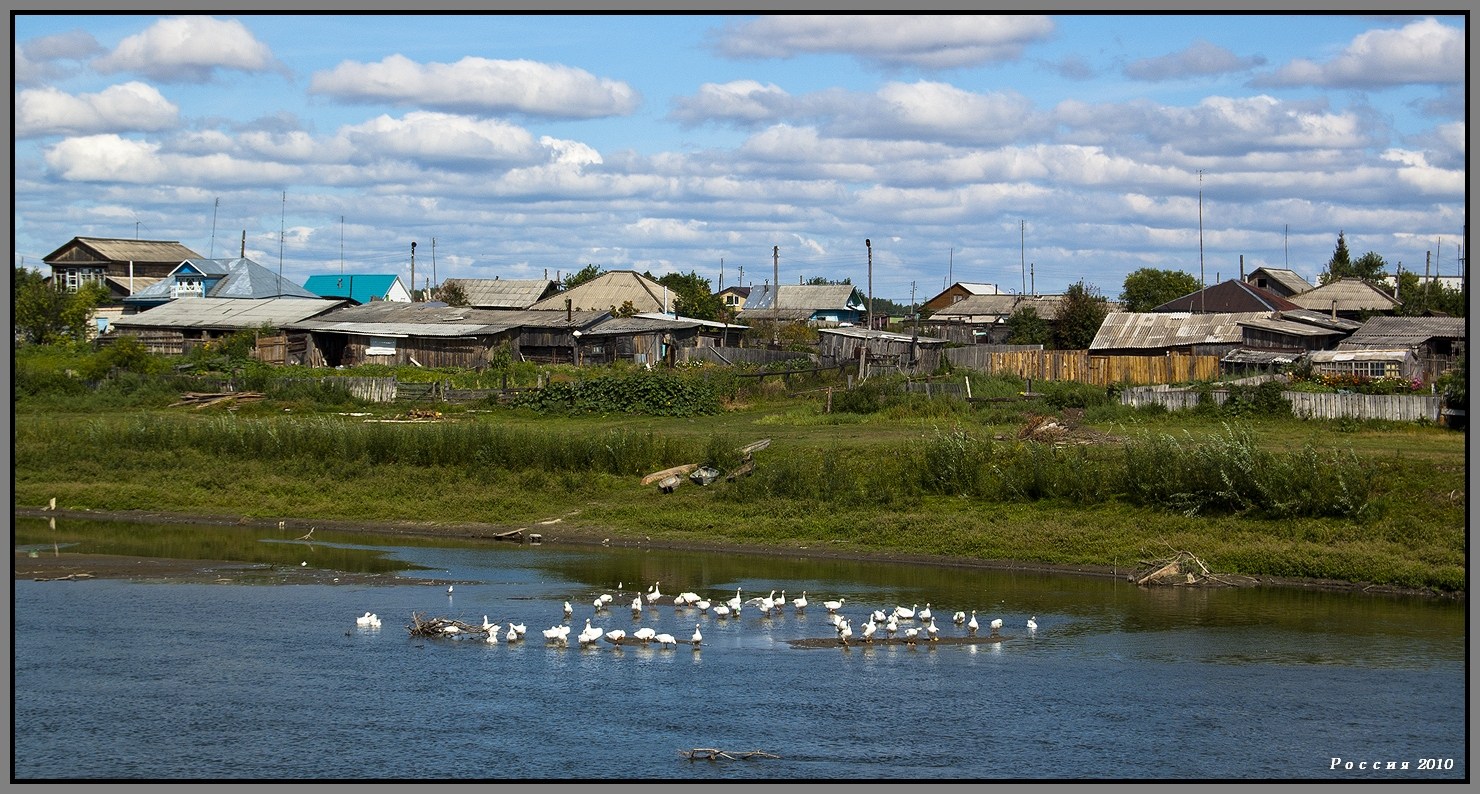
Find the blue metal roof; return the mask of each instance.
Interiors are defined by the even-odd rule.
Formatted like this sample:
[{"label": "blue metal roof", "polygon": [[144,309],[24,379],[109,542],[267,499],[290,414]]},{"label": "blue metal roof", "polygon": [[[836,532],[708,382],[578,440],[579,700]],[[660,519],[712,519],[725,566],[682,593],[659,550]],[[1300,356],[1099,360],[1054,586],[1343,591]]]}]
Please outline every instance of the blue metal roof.
[{"label": "blue metal roof", "polygon": [[360,304],[367,304],[373,299],[386,300],[398,277],[393,274],[320,274],[310,276],[304,284],[306,289],[322,297],[349,298]]}]

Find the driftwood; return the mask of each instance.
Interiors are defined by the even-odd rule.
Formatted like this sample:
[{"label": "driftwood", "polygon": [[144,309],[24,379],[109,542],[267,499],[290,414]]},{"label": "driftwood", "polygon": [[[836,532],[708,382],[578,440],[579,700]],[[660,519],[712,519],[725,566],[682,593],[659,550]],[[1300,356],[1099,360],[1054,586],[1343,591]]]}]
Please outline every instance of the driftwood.
[{"label": "driftwood", "polygon": [[71,581],[92,579],[96,577],[90,573],[73,573],[65,576],[50,578],[37,577],[33,580],[39,582],[50,581]]},{"label": "driftwood", "polygon": [[1128,580],[1140,586],[1244,586],[1257,584],[1257,580],[1244,576],[1214,574],[1200,558],[1188,551],[1173,549],[1172,557],[1140,561],[1140,566],[1128,574]]},{"label": "driftwood", "polygon": [[[422,613],[413,613],[412,624],[406,627],[411,636],[424,637],[450,638],[454,639],[467,636],[486,638],[490,629],[449,618],[438,618],[426,619]],[[497,631],[497,625],[490,630]]]},{"label": "driftwood", "polygon": [[681,477],[690,473],[699,467],[698,463],[680,465],[649,474],[642,479],[640,484],[644,486],[650,485],[656,483],[669,477]]},{"label": "driftwood", "polygon": [[[640,482],[641,486],[648,486],[656,483],[662,492],[671,493],[680,484],[683,478],[701,469],[702,464],[690,463],[672,467],[644,476]],[[754,468],[753,453],[766,449],[771,444],[771,439],[767,438],[750,443],[737,449],[742,458],[742,464],[727,476],[727,481],[733,481],[738,477],[748,475]],[[704,485],[714,481],[720,475],[716,474],[694,481],[699,484]]]},{"label": "driftwood", "polygon": [[715,748],[694,748],[687,750],[679,750],[679,755],[691,761],[700,760],[750,760],[756,758],[779,759],[780,756],[758,750],[746,751],[726,751]]},{"label": "driftwood", "polygon": [[249,402],[263,399],[266,394],[259,392],[240,392],[208,393],[186,392],[179,401],[173,403],[168,407],[176,407],[190,405],[198,409],[227,402]]}]

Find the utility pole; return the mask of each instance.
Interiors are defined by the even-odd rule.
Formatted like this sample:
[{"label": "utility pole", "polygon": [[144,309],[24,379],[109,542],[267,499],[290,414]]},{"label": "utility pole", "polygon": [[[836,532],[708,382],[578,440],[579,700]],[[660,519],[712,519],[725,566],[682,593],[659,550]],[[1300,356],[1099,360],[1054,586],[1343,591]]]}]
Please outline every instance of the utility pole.
[{"label": "utility pole", "polygon": [[867,321],[867,327],[869,331],[873,331],[873,303],[872,280],[872,260],[871,241],[867,238],[865,241],[868,257],[868,268],[867,272],[868,284],[868,304],[866,313]]},{"label": "utility pole", "polygon": [[911,281],[911,326],[912,330],[911,339],[910,361],[912,371],[917,362],[918,328],[918,317],[915,310],[915,282]]},{"label": "utility pole", "polygon": [[241,245],[240,254],[239,258],[245,258],[245,230],[243,230],[241,238]]},{"label": "utility pole", "polygon": [[282,195],[282,207],[280,221],[280,248],[279,277],[281,280],[283,267],[283,255],[285,232],[285,218],[286,192],[284,191]]},{"label": "utility pole", "polygon": [[219,210],[219,197],[216,197],[213,212],[213,219],[210,255],[210,258],[214,258],[214,247],[216,236],[216,223]]},{"label": "utility pole", "polygon": [[948,283],[954,283],[953,278],[953,254],[954,248],[951,247],[948,259]]},{"label": "utility pole", "polygon": [[341,219],[341,239],[340,243],[341,275],[343,275],[344,271],[344,217],[342,214]]},{"label": "utility pole", "polygon": [[415,283],[415,256],[416,242],[412,241],[411,244],[411,256],[410,260],[411,272],[411,293],[412,301],[416,302],[415,294],[416,290]]},{"label": "utility pole", "polygon": [[1036,296],[1036,263],[1029,263],[1029,269],[1031,290],[1032,290],[1031,294]]},{"label": "utility pole", "polygon": [[435,237],[432,240],[432,273],[431,284],[437,284],[435,262],[436,242]]},{"label": "utility pole", "polygon": [[772,341],[773,347],[779,345],[779,289],[780,285],[779,274],[779,246],[773,246],[773,285],[772,302],[773,314],[772,319],[773,337]]},{"label": "utility pole", "polygon": [[1023,284],[1020,294],[1027,294],[1027,282],[1025,262],[1025,221],[1020,220],[1020,268],[1022,271]]},{"label": "utility pole", "polygon": [[720,259],[720,266],[718,284],[718,291],[723,291],[724,287],[723,285],[724,271],[724,260],[722,256]]}]

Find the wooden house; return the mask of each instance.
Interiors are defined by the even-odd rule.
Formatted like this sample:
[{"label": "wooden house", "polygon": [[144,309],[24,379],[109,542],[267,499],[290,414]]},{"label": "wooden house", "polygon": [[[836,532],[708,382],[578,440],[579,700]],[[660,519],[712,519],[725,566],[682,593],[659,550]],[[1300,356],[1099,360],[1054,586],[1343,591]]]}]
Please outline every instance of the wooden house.
[{"label": "wooden house", "polygon": [[664,286],[634,271],[608,271],[595,278],[564,291],[555,293],[529,306],[530,311],[596,311],[617,313],[629,302],[636,313],[649,312],[669,313],[673,311],[674,295]]},{"label": "wooden house", "polygon": [[961,345],[988,344],[996,345],[1005,344],[1012,332],[1006,321],[1020,309],[1032,309],[1037,316],[1051,326],[1056,322],[1063,295],[1049,295],[981,294],[968,296],[934,312],[918,323],[922,332]]},{"label": "wooden house", "polygon": [[923,303],[920,307],[922,314],[929,315],[951,306],[967,298],[978,295],[997,295],[1001,293],[995,284],[956,282]]},{"label": "wooden house", "polygon": [[739,317],[740,321],[748,323],[765,322],[789,323],[798,322],[821,326],[845,326],[863,323],[867,315],[867,306],[857,289],[849,284],[807,285],[767,285],[757,288],[753,286]]},{"label": "wooden house", "polygon": [[608,364],[623,361],[644,365],[673,364],[679,348],[724,347],[738,347],[746,326],[652,313],[645,313],[630,317],[608,317],[589,329],[577,332],[577,364]]},{"label": "wooden house", "polygon": [[1241,346],[1223,355],[1221,359],[1225,371],[1259,372],[1281,371],[1302,356],[1314,351],[1334,349],[1339,343],[1361,326],[1358,322],[1341,318],[1332,319],[1327,315],[1302,309],[1271,312],[1267,317],[1261,316],[1239,321],[1244,333]]},{"label": "wooden house", "polygon": [[1380,316],[1370,318],[1337,345],[1337,350],[1410,350],[1417,359],[1422,378],[1430,383],[1454,367],[1465,354],[1467,345],[1467,318],[1437,317]]},{"label": "wooden house", "polygon": [[947,341],[943,339],[867,329],[861,327],[819,328],[819,353],[823,361],[841,365],[847,362],[858,362],[866,357],[867,366],[874,369],[886,368],[912,375],[932,373],[939,367]]},{"label": "wooden house", "polygon": [[715,295],[720,298],[723,306],[731,312],[732,316],[744,310],[752,288],[748,286],[732,286],[723,289]]},{"label": "wooden house", "polygon": [[146,310],[182,298],[211,298],[260,300],[279,297],[316,298],[320,296],[280,276],[275,272],[249,259],[207,259],[195,258],[178,263],[165,277],[123,299],[125,315]]},{"label": "wooden house", "polygon": [[1273,312],[1215,313],[1201,314],[1186,312],[1112,312],[1107,315],[1089,348],[1091,355],[1164,355],[1174,352],[1196,355],[1224,355],[1243,344],[1244,331],[1241,323],[1272,317]]},{"label": "wooden house", "polygon": [[1302,307],[1273,292],[1244,281],[1228,280],[1177,298],[1153,308],[1152,312],[1227,313],[1263,312],[1296,310]]},{"label": "wooden house", "polygon": [[[240,331],[254,331],[266,328],[283,329],[344,305],[346,301],[316,298],[278,297],[260,299],[203,297],[176,300],[133,314],[118,318],[112,323],[116,333],[136,336],[151,352],[174,355],[182,354],[203,343],[216,340]],[[303,350],[301,339],[297,345],[290,338],[288,350]],[[308,363],[300,357],[287,363]]]},{"label": "wooden house", "polygon": [[1423,369],[1417,357],[1411,349],[1338,349],[1327,351],[1316,351],[1309,354],[1312,372],[1330,375],[1351,375],[1370,378],[1401,378],[1405,380],[1422,379]]},{"label": "wooden house", "polygon": [[184,260],[201,258],[200,254],[176,241],[83,237],[74,237],[71,241],[44,257],[43,262],[50,267],[52,283],[65,291],[74,292],[84,283],[91,281],[101,283],[108,287],[114,300],[118,301],[168,275]]},{"label": "wooden house", "polygon": [[351,366],[368,363],[477,368],[487,366],[498,348],[506,348],[515,360],[548,363],[569,363],[575,360],[575,332],[587,329],[609,314],[602,312],[507,311],[446,306],[442,304],[377,301],[347,308],[290,325],[287,330],[309,335],[308,363],[313,366]]},{"label": "wooden house", "polygon": [[1242,281],[1287,299],[1313,289],[1315,286],[1291,269],[1259,267],[1249,273]]}]

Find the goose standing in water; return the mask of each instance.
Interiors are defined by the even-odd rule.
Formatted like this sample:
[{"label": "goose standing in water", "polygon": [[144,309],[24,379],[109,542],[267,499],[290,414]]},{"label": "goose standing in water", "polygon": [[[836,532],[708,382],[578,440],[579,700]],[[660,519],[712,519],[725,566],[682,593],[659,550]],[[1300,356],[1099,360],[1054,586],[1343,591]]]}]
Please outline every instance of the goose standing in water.
[{"label": "goose standing in water", "polygon": [[793,605],[796,611],[800,612],[805,610],[808,604],[805,590],[801,596],[793,600]]},{"label": "goose standing in water", "polygon": [[702,643],[703,638],[700,629],[700,624],[696,623],[694,631],[691,638],[691,642],[694,648],[698,649]]},{"label": "goose standing in water", "polygon": [[933,616],[931,608],[931,604],[927,602],[925,609],[918,611],[917,618],[923,622],[927,622],[931,620]]},{"label": "goose standing in water", "polygon": [[736,595],[725,603],[730,607],[732,611],[738,612],[743,602],[741,596],[741,590],[737,587]]},{"label": "goose standing in water", "polygon": [[647,595],[647,599],[648,603],[656,602],[661,596],[659,589],[660,582],[655,581],[655,583]]},{"label": "goose standing in water", "polygon": [[975,635],[979,628],[979,623],[978,623],[975,610],[973,610],[969,621],[967,625],[971,636],[975,636]]},{"label": "goose standing in water", "polygon": [[1038,625],[1036,621],[1036,616],[1031,616],[1028,620],[1026,624],[1027,629],[1031,632],[1036,632]]},{"label": "goose standing in water", "polygon": [[356,618],[357,625],[363,627],[369,627],[373,625],[373,620],[375,617],[372,613],[367,611],[364,615]]},{"label": "goose standing in water", "polygon": [[587,645],[593,643],[602,636],[603,632],[601,628],[592,626],[589,618],[587,618],[585,627],[578,636],[578,642],[583,645]]},{"label": "goose standing in water", "polygon": [[569,601],[564,601],[563,608],[564,618],[568,619],[572,617],[573,613],[572,607]]},{"label": "goose standing in water", "polygon": [[635,630],[632,637],[646,644],[654,640],[657,635],[655,629],[648,627],[643,627]]},{"label": "goose standing in water", "polygon": [[1000,618],[995,618],[990,623],[991,632],[993,636],[997,636],[999,633],[1003,625],[1003,620]]},{"label": "goose standing in water", "polygon": [[660,633],[656,635],[655,639],[662,647],[676,647],[677,641],[675,637],[671,634],[665,633]]},{"label": "goose standing in water", "polygon": [[845,602],[845,598],[838,598],[840,599],[826,601],[822,604],[829,613],[834,613],[841,609]]},{"label": "goose standing in water", "polygon": [[910,620],[915,618],[916,614],[916,608],[919,604],[915,604],[912,608],[905,608],[902,606],[897,606],[895,610],[895,615],[902,620]]},{"label": "goose standing in water", "polygon": [[613,629],[605,633],[604,638],[607,641],[615,645],[620,645],[622,641],[626,636],[626,632],[621,629]]},{"label": "goose standing in water", "polygon": [[873,636],[877,630],[878,624],[871,621],[864,625],[861,638],[865,642],[871,642]]},{"label": "goose standing in water", "polygon": [[966,615],[964,611],[958,611],[954,613],[952,620],[954,624],[961,625],[965,623]]}]

